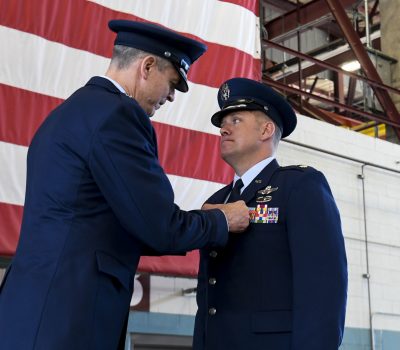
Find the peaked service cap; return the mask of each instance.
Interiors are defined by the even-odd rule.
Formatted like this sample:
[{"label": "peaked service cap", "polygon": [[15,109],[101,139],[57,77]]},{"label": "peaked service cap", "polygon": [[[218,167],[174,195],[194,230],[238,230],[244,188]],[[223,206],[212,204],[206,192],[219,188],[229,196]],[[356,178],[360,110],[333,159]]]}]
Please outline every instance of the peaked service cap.
[{"label": "peaked service cap", "polygon": [[282,132],[282,138],[290,135],[295,128],[297,123],[296,115],[290,104],[286,101],[284,97],[267,85],[251,79],[243,78],[233,78],[224,82],[220,87],[218,93],[218,103],[221,109],[210,118],[213,125],[220,127],[222,118],[229,113],[240,110],[259,110],[263,112],[276,123]]},{"label": "peaked service cap", "polygon": [[161,57],[170,61],[176,69],[181,78],[179,83],[175,89],[184,92],[188,92],[187,74],[191,64],[201,56],[207,49],[206,45],[198,41],[191,39],[158,25],[147,23],[125,20],[111,20],[108,25],[111,30],[117,33],[114,45],[121,45],[136,48]]}]

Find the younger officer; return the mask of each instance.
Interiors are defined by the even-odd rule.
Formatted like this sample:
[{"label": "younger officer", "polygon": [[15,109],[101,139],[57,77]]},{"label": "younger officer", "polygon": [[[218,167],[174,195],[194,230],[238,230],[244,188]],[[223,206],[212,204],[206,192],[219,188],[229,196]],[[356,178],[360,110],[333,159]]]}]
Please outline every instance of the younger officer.
[{"label": "younger officer", "polygon": [[280,139],[289,135],[296,127],[296,116],[290,105],[270,87],[255,81],[241,78],[234,78],[224,83],[219,89],[218,100],[221,110],[213,115],[211,120],[214,125],[220,128],[221,138],[220,148],[222,157],[236,172],[233,182],[220,190],[207,200],[204,208],[217,208],[222,203],[240,198],[246,202],[250,212],[251,222],[245,235],[231,235],[226,246],[220,249],[206,248],[201,250],[197,295],[198,311],[196,317],[193,349],[198,350],[337,350],[342,340],[344,326],[347,286],[347,264],[339,214],[327,182],[322,173],[308,166],[296,166],[280,167],[275,159],[275,153]]},{"label": "younger officer", "polygon": [[174,203],[174,195],[168,179],[158,161],[156,135],[148,117],[167,101],[173,102],[175,89],[185,92],[188,88],[186,77],[189,67],[206,49],[203,44],[154,25],[115,19],[108,24],[117,33],[112,60],[105,77],[94,77],[51,113],[38,130],[29,147],[26,196],[20,239],[15,256],[0,288],[0,349],[5,350],[113,350],[123,346],[135,272],[141,255],[151,250],[161,253],[182,252],[200,247],[225,245],[228,237],[227,221],[231,231],[243,231],[248,225],[248,212],[243,202],[226,206],[220,210],[183,212]]}]

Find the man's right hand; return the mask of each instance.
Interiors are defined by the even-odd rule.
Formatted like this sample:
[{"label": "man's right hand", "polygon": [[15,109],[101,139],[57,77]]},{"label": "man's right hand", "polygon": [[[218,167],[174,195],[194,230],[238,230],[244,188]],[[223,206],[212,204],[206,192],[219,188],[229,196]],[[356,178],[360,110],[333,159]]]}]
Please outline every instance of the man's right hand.
[{"label": "man's right hand", "polygon": [[241,200],[236,202],[224,204],[204,204],[202,208],[203,210],[214,209],[219,209],[223,211],[226,217],[229,229],[230,232],[235,233],[239,233],[245,231],[249,224],[249,211],[244,201]]}]

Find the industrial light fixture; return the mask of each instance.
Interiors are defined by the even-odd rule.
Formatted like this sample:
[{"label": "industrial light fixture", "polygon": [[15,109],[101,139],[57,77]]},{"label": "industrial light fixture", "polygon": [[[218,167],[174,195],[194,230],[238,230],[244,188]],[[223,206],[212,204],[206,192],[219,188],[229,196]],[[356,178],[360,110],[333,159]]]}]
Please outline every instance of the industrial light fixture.
[{"label": "industrial light fixture", "polygon": [[342,69],[349,72],[353,72],[359,70],[361,67],[359,62],[355,60],[352,61],[348,62],[347,62],[342,65],[341,66]]}]

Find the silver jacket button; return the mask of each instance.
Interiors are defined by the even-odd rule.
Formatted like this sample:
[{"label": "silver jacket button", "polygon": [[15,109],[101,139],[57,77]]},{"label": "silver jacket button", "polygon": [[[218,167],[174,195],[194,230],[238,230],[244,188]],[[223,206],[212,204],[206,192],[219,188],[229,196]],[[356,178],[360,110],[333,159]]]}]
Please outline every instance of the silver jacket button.
[{"label": "silver jacket button", "polygon": [[215,309],[217,308],[210,308],[208,311],[209,315],[213,316],[214,315],[215,315],[217,310]]},{"label": "silver jacket button", "polygon": [[218,254],[217,251],[214,250],[210,252],[209,255],[209,256],[213,258],[217,257]]}]

